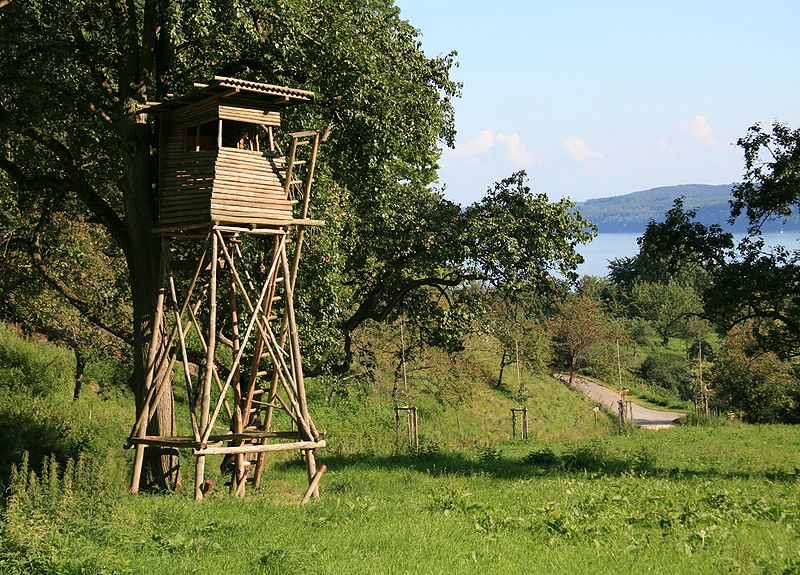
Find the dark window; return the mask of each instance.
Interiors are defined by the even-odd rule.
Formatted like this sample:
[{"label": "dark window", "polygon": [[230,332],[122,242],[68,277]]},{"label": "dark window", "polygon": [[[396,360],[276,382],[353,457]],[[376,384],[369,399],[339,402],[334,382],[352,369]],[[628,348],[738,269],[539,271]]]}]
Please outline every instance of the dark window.
[{"label": "dark window", "polygon": [[217,119],[204,124],[187,128],[185,134],[185,151],[198,151],[213,150],[217,149],[218,135],[217,137],[218,123]]},{"label": "dark window", "polygon": [[256,125],[240,122],[223,120],[222,125],[222,146],[228,148],[259,151],[260,149],[256,134]]}]

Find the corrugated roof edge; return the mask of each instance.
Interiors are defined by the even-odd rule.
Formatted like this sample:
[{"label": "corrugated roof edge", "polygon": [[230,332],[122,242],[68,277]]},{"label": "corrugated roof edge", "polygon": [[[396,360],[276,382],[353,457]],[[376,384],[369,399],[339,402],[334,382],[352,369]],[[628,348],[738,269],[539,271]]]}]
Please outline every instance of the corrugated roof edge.
[{"label": "corrugated roof edge", "polygon": [[228,87],[239,87],[254,91],[266,93],[273,95],[289,96],[308,101],[313,100],[315,95],[314,92],[287,87],[239,79],[220,76],[216,76],[212,79],[221,86]]},{"label": "corrugated roof edge", "polygon": [[137,108],[138,113],[158,112],[164,109],[168,109],[198,101],[198,97],[202,98],[202,94],[213,95],[215,88],[229,88],[242,89],[252,92],[268,95],[288,98],[304,102],[313,101],[315,96],[314,92],[281,86],[220,76],[215,76],[211,84],[194,84],[198,90],[169,100],[141,105]]}]

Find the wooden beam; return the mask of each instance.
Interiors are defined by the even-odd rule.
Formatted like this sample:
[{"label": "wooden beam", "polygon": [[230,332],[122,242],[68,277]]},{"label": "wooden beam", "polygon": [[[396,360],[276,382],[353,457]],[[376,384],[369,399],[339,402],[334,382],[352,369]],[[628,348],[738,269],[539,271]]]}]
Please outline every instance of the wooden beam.
[{"label": "wooden beam", "polygon": [[248,445],[221,447],[210,447],[203,449],[196,449],[192,452],[196,455],[207,455],[228,454],[249,453],[272,452],[303,450],[311,450],[325,447],[327,445],[325,440],[317,441],[303,441],[287,443],[258,445]]}]

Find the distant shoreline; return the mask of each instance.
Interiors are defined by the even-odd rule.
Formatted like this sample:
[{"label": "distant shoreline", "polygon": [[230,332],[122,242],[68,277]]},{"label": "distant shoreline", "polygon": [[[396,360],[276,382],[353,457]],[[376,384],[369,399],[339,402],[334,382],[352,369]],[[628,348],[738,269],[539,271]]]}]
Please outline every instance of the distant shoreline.
[{"label": "distant shoreline", "polygon": [[[584,246],[579,246],[577,250],[584,258],[585,262],[578,267],[579,276],[590,275],[602,277],[608,275],[608,260],[624,257],[632,257],[638,253],[638,245],[635,240],[642,235],[644,231],[638,232],[625,231],[627,232],[599,232],[593,242]],[[770,232],[762,234],[767,246],[782,245],[791,248],[800,249],[800,230],[785,230],[781,232]],[[734,232],[734,243],[740,240],[747,234]]]},{"label": "distant shoreline", "polygon": [[[732,226],[727,224],[734,184],[711,185],[701,184],[685,184],[681,185],[660,187],[615,196],[591,199],[576,203],[575,209],[586,219],[597,226],[599,233],[643,233],[650,220],[663,221],[666,212],[671,209],[676,198],[683,197],[685,210],[696,210],[695,220],[709,226],[718,223],[726,231],[734,233],[747,233],[747,222],[745,217],[740,217]],[[784,223],[780,221],[767,222],[763,228],[764,233],[780,232],[791,233],[800,232],[800,217],[796,214]]]}]

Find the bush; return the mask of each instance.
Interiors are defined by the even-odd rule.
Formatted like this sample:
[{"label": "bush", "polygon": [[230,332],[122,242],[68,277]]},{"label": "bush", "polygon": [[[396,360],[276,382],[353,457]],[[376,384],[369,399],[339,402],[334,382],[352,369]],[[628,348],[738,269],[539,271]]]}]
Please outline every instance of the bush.
[{"label": "bush", "polygon": [[751,356],[747,352],[749,342],[735,336],[723,345],[710,374],[710,382],[715,390],[717,400],[734,410],[739,412],[744,420],[751,423],[800,423],[800,381],[793,375],[789,364],[780,360],[772,353],[757,353]]},{"label": "bush", "polygon": [[656,351],[649,354],[638,370],[639,375],[647,381],[673,393],[685,400],[691,399],[692,395],[690,371],[685,360],[670,354]]},{"label": "bush", "polygon": [[[133,410],[129,399],[107,394],[108,399],[102,400],[93,393],[84,393],[78,402],[72,400],[74,377],[74,357],[72,352],[43,341],[26,341],[0,323],[0,438],[0,484],[8,481],[12,464],[20,464],[24,452],[28,453],[32,467],[37,468],[52,454],[63,467],[69,458],[76,458],[82,453],[98,455],[105,453],[111,446],[118,447],[128,431]],[[110,359],[97,364],[97,374],[106,374],[109,378],[120,374],[122,368],[114,365]],[[109,386],[108,391],[120,388]]]}]

